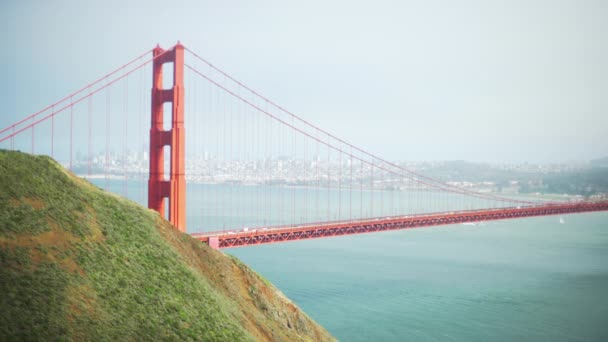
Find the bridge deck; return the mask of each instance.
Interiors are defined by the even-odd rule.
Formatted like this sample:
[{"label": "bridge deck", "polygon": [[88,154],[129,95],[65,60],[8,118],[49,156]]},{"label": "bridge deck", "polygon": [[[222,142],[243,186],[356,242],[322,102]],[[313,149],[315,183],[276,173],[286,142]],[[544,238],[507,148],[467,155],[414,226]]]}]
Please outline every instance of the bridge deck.
[{"label": "bridge deck", "polygon": [[600,201],[598,202],[584,202],[557,204],[547,204],[536,206],[451,212],[392,217],[376,218],[370,219],[309,224],[294,226],[268,227],[245,230],[219,232],[199,233],[191,234],[194,238],[209,244],[215,248],[228,248],[289,241],[366,233],[403,229],[428,227],[443,225],[496,220],[512,219],[528,217],[567,214],[608,210],[608,201]]}]

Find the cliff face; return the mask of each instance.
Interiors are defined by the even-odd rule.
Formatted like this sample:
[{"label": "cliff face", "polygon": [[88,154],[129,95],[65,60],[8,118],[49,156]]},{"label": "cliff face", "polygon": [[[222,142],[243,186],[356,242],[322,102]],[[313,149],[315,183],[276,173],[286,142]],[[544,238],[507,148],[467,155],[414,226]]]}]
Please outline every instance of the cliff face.
[{"label": "cliff face", "polygon": [[0,340],[26,339],[119,340],[156,340],[160,339],[236,341],[242,340],[271,341],[322,341],[334,339],[274,287],[237,259],[211,249],[186,235],[176,231],[155,213],[121,197],[108,193],[69,173],[48,157],[32,156],[18,152],[0,151]]}]

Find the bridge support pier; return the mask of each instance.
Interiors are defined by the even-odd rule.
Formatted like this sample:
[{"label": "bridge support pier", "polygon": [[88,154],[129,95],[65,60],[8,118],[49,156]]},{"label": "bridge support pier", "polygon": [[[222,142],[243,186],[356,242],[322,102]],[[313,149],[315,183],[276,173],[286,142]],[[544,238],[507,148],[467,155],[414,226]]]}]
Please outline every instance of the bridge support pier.
[{"label": "bridge support pier", "polygon": [[209,246],[214,249],[219,249],[219,238],[216,236],[211,236],[210,238],[209,236],[208,242]]},{"label": "bridge support pier", "polygon": [[[153,50],[153,83],[151,93],[151,115],[148,196],[148,208],[158,211],[162,216],[170,221],[178,230],[185,232],[186,228],[185,215],[186,192],[185,175],[185,141],[184,118],[184,47],[179,43],[171,49],[166,51],[158,46]],[[173,80],[172,87],[168,89],[163,89],[163,67],[165,63],[173,63]],[[170,130],[164,130],[164,103],[171,103],[171,126]],[[164,158],[164,146],[170,146],[170,166],[169,179],[165,179]],[[166,215],[165,199],[168,199],[168,219]]]}]

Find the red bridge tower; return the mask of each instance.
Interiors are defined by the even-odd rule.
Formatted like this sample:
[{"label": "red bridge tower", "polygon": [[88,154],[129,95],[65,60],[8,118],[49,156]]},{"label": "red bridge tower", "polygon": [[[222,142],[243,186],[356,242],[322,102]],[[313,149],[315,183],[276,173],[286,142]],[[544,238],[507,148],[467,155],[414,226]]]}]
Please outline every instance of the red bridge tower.
[{"label": "red bridge tower", "polygon": [[[185,217],[186,190],[185,183],[185,142],[184,119],[184,47],[179,43],[171,49],[166,51],[158,46],[153,50],[153,85],[151,93],[150,162],[148,188],[148,208],[158,211],[165,219],[165,198],[168,198],[168,219],[179,231],[186,232]],[[173,63],[173,88],[163,89],[163,67],[164,63]],[[164,105],[167,101],[171,103],[171,126],[170,130],[164,130]],[[164,146],[170,146],[170,178],[165,180],[164,159]]]}]

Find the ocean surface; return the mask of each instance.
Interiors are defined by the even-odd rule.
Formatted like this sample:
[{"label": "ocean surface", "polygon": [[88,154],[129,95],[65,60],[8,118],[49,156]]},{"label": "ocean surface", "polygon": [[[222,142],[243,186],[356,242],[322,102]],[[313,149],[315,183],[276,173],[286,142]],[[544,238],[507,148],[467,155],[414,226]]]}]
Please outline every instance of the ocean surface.
[{"label": "ocean surface", "polygon": [[[456,225],[283,243],[222,250],[238,257],[274,284],[309,315],[341,341],[608,341],[608,213],[563,215],[563,224],[558,216],[489,222],[476,225]],[[246,218],[234,217],[239,209],[224,210],[228,218],[221,218],[222,211],[216,206],[214,210],[188,209],[188,232],[207,230],[205,222],[216,229],[220,221],[245,222],[254,210],[242,208],[240,215]],[[136,182],[93,180],[98,184],[142,202],[145,197],[145,187]],[[209,195],[216,186],[188,186],[189,204],[206,207],[215,207],[217,199]],[[313,208],[295,208],[296,212],[313,212]]]}]

